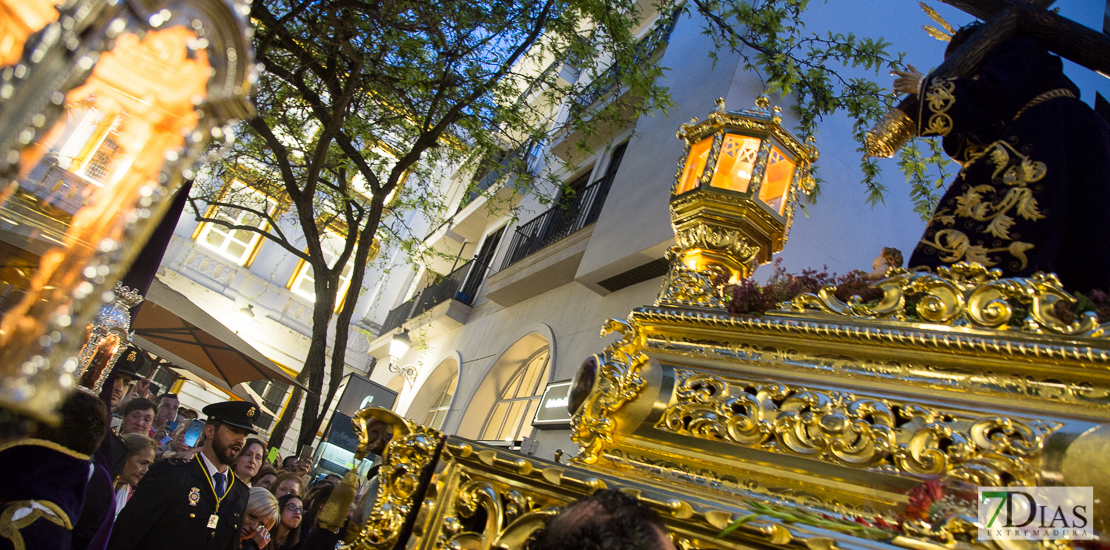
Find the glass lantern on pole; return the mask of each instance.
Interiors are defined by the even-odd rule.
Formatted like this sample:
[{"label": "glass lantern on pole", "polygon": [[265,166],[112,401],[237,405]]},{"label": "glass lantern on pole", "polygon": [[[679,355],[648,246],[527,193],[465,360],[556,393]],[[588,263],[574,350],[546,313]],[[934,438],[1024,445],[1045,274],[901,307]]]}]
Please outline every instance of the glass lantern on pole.
[{"label": "glass lantern on pole", "polygon": [[[1,28],[12,32],[0,48],[0,408],[41,421],[56,420],[55,409],[96,361],[79,361],[76,354],[91,337],[98,356],[115,357],[126,334],[109,335],[94,317],[103,303],[122,303],[113,326],[119,326],[136,296],[120,301],[113,290],[165,212],[182,181],[192,177],[191,167],[206,157],[209,141],[230,139],[230,121],[252,117],[253,109],[247,98],[256,76],[248,32],[248,4],[235,0],[0,0]],[[97,391],[105,373],[99,366],[87,389]]]},{"label": "glass lantern on pole", "polygon": [[730,285],[751,275],[757,265],[768,262],[773,254],[782,250],[788,234],[799,190],[806,193],[812,189],[811,164],[818,156],[813,144],[804,144],[783,128],[779,108],[770,109],[768,96],[759,96],[755,109],[726,112],[723,99],[717,99],[717,109],[704,121],[693,120],[679,129],[677,137],[686,141],[686,146],[671,193],[670,209],[681,261],[691,271],[702,271],[711,266],[722,267]]}]

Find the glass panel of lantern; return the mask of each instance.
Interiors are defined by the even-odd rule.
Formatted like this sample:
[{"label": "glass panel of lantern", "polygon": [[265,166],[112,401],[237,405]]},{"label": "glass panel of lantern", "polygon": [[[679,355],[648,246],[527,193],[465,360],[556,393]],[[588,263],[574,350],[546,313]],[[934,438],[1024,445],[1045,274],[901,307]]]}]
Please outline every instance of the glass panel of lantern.
[{"label": "glass panel of lantern", "polygon": [[784,212],[788,192],[795,167],[795,162],[780,150],[777,144],[772,144],[758,198],[781,216]]},{"label": "glass panel of lantern", "polygon": [[760,147],[761,140],[753,137],[733,134],[725,134],[720,153],[710,186],[737,192],[747,192],[750,184],[752,173]]},{"label": "glass panel of lantern", "polygon": [[704,171],[708,156],[712,144],[713,136],[701,140],[690,148],[682,177],[678,188],[675,193],[677,195],[696,189],[699,185],[700,179]]},{"label": "glass panel of lantern", "polygon": [[49,0],[0,0],[0,67],[12,65],[19,60],[22,55],[24,43],[31,34],[39,31],[49,23],[57,20],[58,12],[54,5],[61,3]]}]

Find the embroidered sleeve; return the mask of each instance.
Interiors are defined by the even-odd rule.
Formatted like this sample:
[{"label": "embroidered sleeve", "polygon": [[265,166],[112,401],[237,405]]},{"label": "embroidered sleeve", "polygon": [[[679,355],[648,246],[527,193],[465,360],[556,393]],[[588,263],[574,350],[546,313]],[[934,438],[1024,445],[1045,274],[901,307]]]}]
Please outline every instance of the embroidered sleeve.
[{"label": "embroidered sleeve", "polygon": [[948,112],[956,103],[956,78],[931,78],[923,85],[924,95],[921,99],[921,112],[919,118],[919,135],[924,136],[947,136],[954,126],[953,121]]}]

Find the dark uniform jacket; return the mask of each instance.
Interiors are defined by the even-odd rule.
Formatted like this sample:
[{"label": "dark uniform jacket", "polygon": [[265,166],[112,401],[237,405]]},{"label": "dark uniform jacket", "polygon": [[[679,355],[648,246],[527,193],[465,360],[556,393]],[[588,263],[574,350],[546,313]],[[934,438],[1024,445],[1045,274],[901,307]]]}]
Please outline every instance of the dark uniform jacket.
[{"label": "dark uniform jacket", "polygon": [[[108,547],[109,550],[146,550],[155,548],[166,550],[239,550],[239,532],[249,495],[249,488],[228,470],[228,490],[217,508],[217,500],[202,459],[198,455],[189,459],[172,458],[156,462],[138,484],[132,497],[117,518]],[[219,518],[215,530],[207,527],[214,512]]]}]

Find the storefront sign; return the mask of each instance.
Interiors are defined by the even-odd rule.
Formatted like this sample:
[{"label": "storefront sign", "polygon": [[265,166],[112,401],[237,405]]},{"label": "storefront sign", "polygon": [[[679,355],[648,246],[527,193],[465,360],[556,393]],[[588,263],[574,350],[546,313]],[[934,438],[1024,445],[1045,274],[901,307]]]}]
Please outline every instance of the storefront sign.
[{"label": "storefront sign", "polygon": [[546,427],[569,427],[572,415],[567,411],[568,398],[572,381],[568,380],[551,383],[547,386],[541,399],[540,404],[533,422],[533,426]]}]

